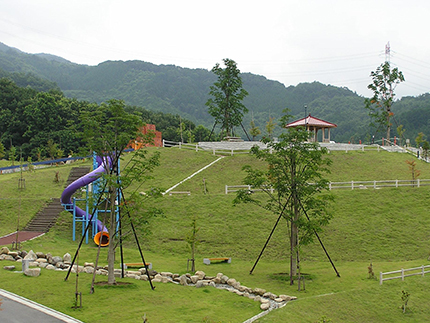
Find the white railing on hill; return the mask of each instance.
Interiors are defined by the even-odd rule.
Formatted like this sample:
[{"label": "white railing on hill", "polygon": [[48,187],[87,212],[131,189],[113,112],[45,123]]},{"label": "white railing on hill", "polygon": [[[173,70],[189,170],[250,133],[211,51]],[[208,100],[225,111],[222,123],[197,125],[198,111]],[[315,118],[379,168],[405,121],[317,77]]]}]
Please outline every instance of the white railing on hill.
[{"label": "white railing on hill", "polygon": [[[329,182],[329,190],[336,189],[352,189],[350,190],[359,189],[378,189],[388,187],[413,187],[430,186],[430,179],[419,179],[415,180],[395,180],[373,181],[361,181],[339,182]],[[249,185],[225,185],[225,194],[236,192],[240,190],[246,190],[254,192],[262,191],[262,189],[255,189]]]},{"label": "white railing on hill", "polygon": [[198,144],[181,143],[181,142],[168,141],[163,139],[163,147],[176,147],[180,149],[191,149],[196,151],[200,150],[204,150],[200,148],[199,148]]},{"label": "white railing on hill", "polygon": [[198,143],[194,144],[185,143],[163,140],[163,147],[175,147],[181,149],[191,149],[196,151],[212,151],[213,155],[228,155],[232,156],[236,154],[248,154],[250,150],[249,148],[245,148],[245,149],[240,147],[238,148],[221,148],[217,147],[205,148],[201,147]]},{"label": "white railing on hill", "polygon": [[[430,267],[430,265],[425,265],[427,266],[422,265],[422,266],[414,268],[404,269],[388,272],[380,272],[380,276],[379,281],[380,281],[380,285],[382,285],[384,281],[401,278],[403,282],[405,277],[420,275],[424,277],[425,273],[430,273],[430,270],[425,270]],[[384,278],[384,276],[391,275],[392,275],[395,274],[399,274],[401,275],[386,277],[388,278]],[[409,272],[413,272],[414,273],[409,273]]]},{"label": "white railing on hill", "polygon": [[430,185],[430,179],[418,179],[414,180],[393,180],[371,181],[361,181],[339,182],[329,182],[329,190],[336,189],[365,189],[370,188],[377,189],[387,187],[415,187],[426,186]]},{"label": "white railing on hill", "polygon": [[[232,156],[236,154],[247,154],[252,147],[256,145],[263,149],[267,147],[263,142],[256,141],[230,142],[201,142],[193,144],[164,140],[163,138],[163,147],[176,147],[180,149],[188,149],[198,151],[211,151],[215,155],[222,155],[226,156],[228,155]],[[381,146],[377,144],[368,145],[362,144],[338,143],[319,143],[321,147],[325,147],[330,151],[344,151],[348,154],[348,151],[358,151],[356,150],[367,151],[374,150],[378,151],[383,150],[391,152],[409,153],[427,162],[430,162],[430,157],[423,158],[423,154],[422,149],[418,149],[411,147],[403,147],[393,144],[385,146]]]}]

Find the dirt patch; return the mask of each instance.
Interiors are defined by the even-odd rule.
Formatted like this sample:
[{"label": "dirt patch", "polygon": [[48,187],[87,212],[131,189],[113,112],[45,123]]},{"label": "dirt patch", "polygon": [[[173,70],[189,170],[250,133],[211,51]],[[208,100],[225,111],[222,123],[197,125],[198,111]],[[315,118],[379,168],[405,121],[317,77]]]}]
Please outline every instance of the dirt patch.
[{"label": "dirt patch", "polygon": [[111,285],[106,281],[102,281],[100,282],[95,282],[94,285],[97,286],[122,286],[133,285],[132,283],[128,282],[118,282],[118,280],[115,284]]}]

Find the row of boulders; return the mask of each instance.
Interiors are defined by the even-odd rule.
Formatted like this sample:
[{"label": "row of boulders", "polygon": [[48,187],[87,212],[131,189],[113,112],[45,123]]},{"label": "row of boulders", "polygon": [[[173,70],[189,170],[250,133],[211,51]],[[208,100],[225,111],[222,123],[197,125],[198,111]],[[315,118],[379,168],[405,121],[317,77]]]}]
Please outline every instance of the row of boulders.
[{"label": "row of boulders", "polygon": [[[154,283],[160,282],[165,283],[169,282],[187,286],[194,286],[198,288],[210,286],[220,289],[224,289],[237,294],[254,300],[260,302],[260,309],[267,310],[277,308],[285,305],[288,301],[296,299],[296,297],[285,295],[277,295],[260,288],[251,288],[241,285],[238,281],[219,272],[216,276],[208,276],[202,271],[198,271],[193,275],[188,273],[181,275],[168,272],[159,272],[149,269],[147,273],[145,268],[141,268],[137,270],[115,269],[115,277],[120,278],[124,273],[124,277],[146,281],[150,279]],[[7,247],[0,248],[0,260],[7,260],[21,262],[24,274],[28,276],[39,276],[41,268],[45,268],[51,270],[66,271],[70,269],[72,259],[70,254],[66,253],[63,257],[53,256],[49,253],[45,254],[41,252],[10,251]],[[73,265],[71,272],[86,273],[104,275],[108,275],[107,266],[95,266],[94,263],[85,262],[84,265]],[[5,266],[4,269],[11,270],[15,270],[15,266]]]}]

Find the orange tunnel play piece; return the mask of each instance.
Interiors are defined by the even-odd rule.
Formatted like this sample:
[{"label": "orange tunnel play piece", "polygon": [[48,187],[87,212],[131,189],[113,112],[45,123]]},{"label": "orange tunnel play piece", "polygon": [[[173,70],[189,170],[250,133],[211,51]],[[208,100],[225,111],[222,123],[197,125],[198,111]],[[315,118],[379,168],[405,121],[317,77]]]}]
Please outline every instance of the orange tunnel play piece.
[{"label": "orange tunnel play piece", "polygon": [[102,246],[100,247],[105,247],[109,245],[109,236],[108,232],[104,231],[99,231],[94,237],[94,241],[96,244]]}]

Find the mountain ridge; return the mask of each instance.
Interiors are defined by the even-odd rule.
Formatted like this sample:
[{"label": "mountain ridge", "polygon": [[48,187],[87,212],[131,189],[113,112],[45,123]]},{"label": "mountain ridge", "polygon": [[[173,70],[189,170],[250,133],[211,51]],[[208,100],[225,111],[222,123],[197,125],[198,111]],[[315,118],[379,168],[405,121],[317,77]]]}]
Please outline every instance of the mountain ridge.
[{"label": "mountain ridge", "polygon": [[[123,100],[129,105],[143,107],[149,110],[179,115],[195,123],[212,128],[214,119],[208,114],[205,104],[209,97],[209,88],[217,78],[210,71],[203,69],[193,69],[172,65],[159,65],[138,60],[118,61],[106,61],[94,66],[76,64],[57,56],[49,54],[28,54],[0,43],[0,69],[9,73],[29,73],[55,83],[67,97],[99,103],[115,98]],[[338,87],[317,82],[286,86],[278,81],[270,80],[263,76],[250,73],[242,73],[243,86],[250,94],[243,100],[250,113],[244,116],[243,126],[248,129],[252,118],[263,133],[269,118],[279,118],[286,107],[294,118],[304,117],[305,109],[314,116],[337,124],[338,128],[332,133],[333,139],[346,142],[351,141],[365,140],[377,131],[369,126],[370,120],[364,107],[364,98],[346,87]],[[409,115],[416,105],[423,109],[430,100],[428,97],[424,97],[424,103],[415,98],[404,99],[407,104],[401,104],[403,99],[395,103],[393,109],[400,117],[402,113],[409,118],[404,123],[414,128],[413,116]],[[413,136],[421,129],[407,129],[407,135]],[[240,135],[244,135],[241,129],[236,129]]]}]

